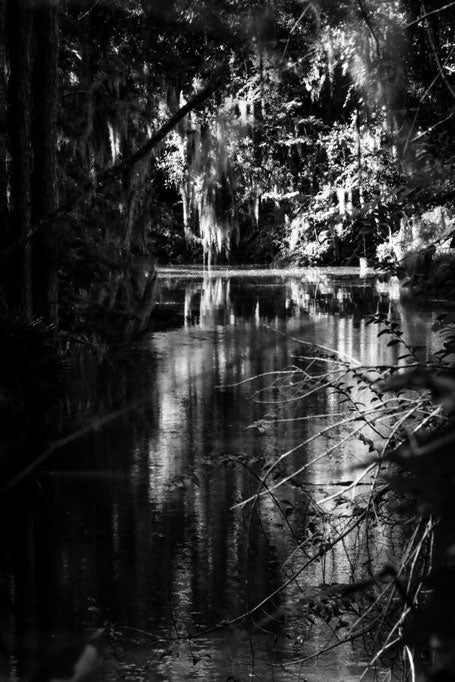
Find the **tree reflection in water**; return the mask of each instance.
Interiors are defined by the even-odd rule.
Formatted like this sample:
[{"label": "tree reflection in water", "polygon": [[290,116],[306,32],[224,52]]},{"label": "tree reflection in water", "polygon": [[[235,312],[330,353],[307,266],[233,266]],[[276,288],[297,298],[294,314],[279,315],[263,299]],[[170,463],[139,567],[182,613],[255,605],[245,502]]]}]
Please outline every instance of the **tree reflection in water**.
[{"label": "tree reflection in water", "polygon": [[[399,351],[377,338],[377,327],[366,325],[366,316],[380,312],[395,316],[408,338],[432,343],[430,329],[437,312],[411,313],[383,287],[379,292],[374,279],[361,280],[352,273],[316,271],[201,274],[195,271],[161,273],[158,309],[175,309],[184,322],[182,327],[154,333],[147,342],[155,365],[148,404],[59,451],[37,475],[38,486],[25,492],[24,509],[3,534],[2,583],[14,596],[18,613],[8,616],[9,645],[19,663],[18,674],[30,669],[51,644],[63,642],[83,628],[105,626],[102,679],[159,680],[286,680],[358,679],[368,657],[369,637],[331,649],[322,659],[310,657],[343,637],[356,620],[355,611],[371,607],[380,584],[365,599],[343,600],[334,588],[327,596],[320,585],[344,585],[354,578],[366,578],[386,561],[394,563],[409,532],[404,524],[390,525],[390,517],[368,529],[361,508],[347,493],[321,513],[315,502],[343,488],[355,475],[351,467],[368,457],[368,446],[351,439],[334,448],[329,461],[322,459],[254,505],[232,508],[258,491],[258,478],[264,466],[305,440],[309,443],[282,461],[272,485],[348,435],[353,424],[322,433],[328,422],[317,415],[333,415],[346,411],[339,395],[328,389],[314,392],[305,399],[274,404],[279,392],[269,388],[276,375],[260,376],[253,384],[240,381],[298,364],[301,351],[298,339],[327,346],[366,365],[396,363]],[[330,552],[301,571],[302,566],[357,515],[360,523]],[[336,528],[324,513],[337,510]],[[235,619],[265,602],[247,618]],[[218,627],[221,622],[231,620],[231,626]]]}]

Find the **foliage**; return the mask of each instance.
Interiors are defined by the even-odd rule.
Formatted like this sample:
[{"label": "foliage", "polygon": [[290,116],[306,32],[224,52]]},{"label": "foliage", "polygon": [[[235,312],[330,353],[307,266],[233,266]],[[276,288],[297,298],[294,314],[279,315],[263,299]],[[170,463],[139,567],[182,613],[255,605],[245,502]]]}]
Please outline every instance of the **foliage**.
[{"label": "foliage", "polygon": [[[292,525],[293,503],[279,498],[289,490],[300,490],[308,510],[307,540],[296,544],[296,553],[305,550],[305,559],[293,562],[293,570],[286,584],[302,579],[315,561],[329,561],[331,554],[339,558],[342,547],[349,547],[350,557],[358,539],[359,525],[365,538],[380,532],[383,541],[400,544],[399,563],[391,566],[387,555],[372,557],[366,567],[353,564],[351,584],[327,585],[302,596],[310,619],[321,619],[332,626],[333,638],[317,655],[358,638],[372,642],[370,665],[392,674],[422,674],[432,680],[452,679],[455,669],[454,651],[455,627],[453,622],[454,474],[453,460],[455,397],[453,362],[455,350],[455,327],[453,315],[440,315],[433,328],[441,340],[440,349],[430,354],[421,346],[409,346],[398,324],[380,312],[368,321],[379,326],[378,336],[387,338],[387,347],[396,347],[397,364],[374,367],[360,365],[354,358],[300,341],[295,354],[295,364],[274,375],[273,383],[253,393],[253,399],[267,406],[267,415],[254,424],[262,433],[272,427],[286,403],[304,404],[314,392],[332,390],[339,396],[338,404],[344,411],[336,420],[327,413],[327,425],[320,428],[318,433],[271,460],[263,463],[259,471],[257,493],[244,499],[238,506],[247,510],[251,504],[255,509],[266,499],[281,507],[287,524],[297,540],[299,533]],[[304,473],[323,458],[329,461],[345,446],[356,441],[364,444],[365,454],[352,481],[315,502]],[[294,455],[316,439],[324,439],[329,435],[330,446],[311,461],[294,459]],[[398,512],[404,532],[394,538],[394,519]],[[290,426],[307,417],[284,419]],[[253,384],[261,377],[252,377]]]},{"label": "foliage", "polygon": [[211,3],[203,0],[192,7],[180,0],[168,4],[131,1],[124,3],[67,3],[60,13],[59,93],[57,130],[59,194],[66,197],[85,180],[134,152],[167,117],[221,67],[224,86],[202,111],[189,114],[153,155],[73,209],[72,219],[91,226],[89,239],[108,244],[166,260],[182,261],[208,257],[231,257],[237,261],[282,261],[302,264],[355,262],[360,257],[400,259],[392,243],[403,219],[417,220],[428,207],[451,206],[454,149],[445,112],[451,100],[453,53],[450,48],[452,10],[446,9],[421,22],[409,23],[420,12],[412,2],[344,3],[337,7],[323,1],[306,5],[291,0],[269,3],[222,2],[215,13]]}]

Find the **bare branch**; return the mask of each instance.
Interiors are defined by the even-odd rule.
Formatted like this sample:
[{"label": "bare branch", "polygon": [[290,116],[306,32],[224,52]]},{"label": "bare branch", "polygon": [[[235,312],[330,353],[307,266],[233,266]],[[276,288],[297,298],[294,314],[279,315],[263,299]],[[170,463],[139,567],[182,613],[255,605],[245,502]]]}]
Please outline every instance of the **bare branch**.
[{"label": "bare branch", "polygon": [[[430,23],[426,18],[426,28],[428,37],[430,44],[439,73],[451,95],[454,100],[455,98],[455,92],[452,87],[448,80],[438,55],[436,45],[434,39],[433,32]],[[424,5],[422,2],[422,6],[424,9]]]},{"label": "bare branch", "polygon": [[425,13],[420,17],[412,21],[405,25],[405,29],[409,28],[414,25],[418,24],[428,17],[435,14],[442,12],[451,7],[455,6],[455,1],[454,1],[447,4],[442,7],[430,11]]}]

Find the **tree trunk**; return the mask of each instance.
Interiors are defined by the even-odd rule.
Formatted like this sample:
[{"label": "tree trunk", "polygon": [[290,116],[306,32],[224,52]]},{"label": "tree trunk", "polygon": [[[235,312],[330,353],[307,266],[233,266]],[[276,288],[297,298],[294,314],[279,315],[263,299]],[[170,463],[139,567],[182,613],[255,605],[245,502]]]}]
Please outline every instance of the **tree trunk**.
[{"label": "tree trunk", "polygon": [[6,87],[6,50],[5,41],[6,37],[5,32],[6,4],[6,0],[0,0],[0,234],[3,236],[8,229],[7,175],[7,146],[6,136],[7,122],[6,118],[7,114],[6,105],[7,98]]},{"label": "tree trunk", "polygon": [[[33,80],[33,101],[32,140],[34,156],[34,165],[32,177],[32,222],[37,222],[55,210],[58,202],[56,174],[57,162],[56,158],[57,136],[56,127],[57,107],[59,34],[56,0],[42,0],[33,11],[35,42]],[[32,260],[34,312],[48,321],[57,322],[58,312],[58,291],[56,243],[58,226],[54,226],[50,230],[36,234],[32,241]]]},{"label": "tree trunk", "polygon": [[[31,120],[31,45],[32,27],[29,0],[7,0],[6,27],[10,71],[8,89],[8,132],[10,158],[11,241],[24,238],[31,229],[31,200],[30,177],[32,158],[30,134]],[[10,256],[7,270],[8,288],[7,294],[9,306],[22,312],[27,318],[32,315],[31,245],[27,240]]]}]

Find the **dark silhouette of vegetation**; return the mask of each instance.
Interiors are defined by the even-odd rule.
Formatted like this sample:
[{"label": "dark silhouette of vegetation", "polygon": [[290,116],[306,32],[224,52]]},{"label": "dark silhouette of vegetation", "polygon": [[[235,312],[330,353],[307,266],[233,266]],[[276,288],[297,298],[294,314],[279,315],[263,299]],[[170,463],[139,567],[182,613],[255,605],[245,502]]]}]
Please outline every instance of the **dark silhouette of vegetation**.
[{"label": "dark silhouette of vegetation", "polygon": [[[455,3],[438,0],[350,0],[345,2],[281,0],[173,0],[168,2],[139,0],[0,0],[0,420],[5,437],[20,430],[43,437],[67,428],[67,418],[87,413],[68,377],[90,374],[94,384],[101,382],[107,366],[128,362],[141,337],[156,327],[157,261],[297,265],[378,265],[399,278],[403,298],[451,298],[455,292],[454,219]],[[352,587],[342,586],[314,599],[309,609],[318,617],[343,623],[343,608],[354,619],[348,639],[365,636],[381,622],[382,633],[372,660],[398,646],[406,654],[411,677],[419,655],[428,678],[438,682],[455,676],[453,606],[453,405],[453,321],[440,320],[445,346],[422,364],[417,348],[408,346],[395,321],[380,316],[373,319],[403,352],[410,370],[402,374],[398,367],[353,367],[345,360],[321,353],[301,358],[296,374],[302,396],[328,385],[344,396],[351,409],[346,424],[377,454],[377,444],[356,425],[373,429],[382,440],[376,467],[400,466],[404,477],[390,476],[400,495],[417,498],[416,526],[401,572],[386,566]],[[361,511],[352,508],[350,524],[329,535],[330,514],[316,517],[307,542],[313,554],[293,578],[363,524],[371,523],[390,496],[385,484],[373,488]],[[367,626],[356,596],[373,587],[383,589]],[[353,400],[348,375],[377,405],[368,414]],[[282,484],[268,481],[280,459],[261,476],[259,498]],[[383,628],[384,602],[392,625]],[[116,397],[100,413],[105,418]],[[12,481],[24,479],[27,466]],[[307,372],[307,362],[321,373]],[[131,398],[123,386],[120,399]]]},{"label": "dark silhouette of vegetation", "polygon": [[[282,590],[322,556],[328,561],[336,549],[356,542],[359,527],[366,522],[366,535],[377,530],[385,536],[393,531],[397,514],[412,530],[403,542],[398,567],[386,565],[379,567],[370,559],[365,579],[365,566],[352,564],[353,580],[350,584],[328,585],[304,596],[312,615],[329,623],[334,631],[343,633],[316,655],[321,655],[346,642],[364,638],[371,653],[370,669],[380,665],[405,679],[450,680],[455,675],[454,644],[455,639],[453,571],[454,533],[454,466],[453,462],[455,397],[454,353],[455,333],[453,316],[442,314],[433,328],[442,341],[441,348],[426,356],[424,346],[409,346],[397,322],[380,312],[368,321],[381,328],[377,335],[388,338],[387,347],[396,347],[401,365],[365,366],[325,347],[314,347],[301,341],[294,367],[273,374],[273,384],[253,394],[256,401],[267,405],[268,415],[251,426],[266,433],[277,418],[274,411],[289,400],[304,402],[315,392],[332,389],[341,396],[346,410],[339,421],[327,414],[328,425],[306,442],[302,443],[262,467],[257,493],[242,501],[239,506],[258,505],[261,498],[270,498],[279,506],[278,491],[287,484],[307,490],[299,476],[324,456],[329,462],[346,442],[361,441],[368,449],[370,457],[350,483],[315,504],[307,542],[309,558],[292,573]],[[315,459],[284,473],[282,468],[293,453],[328,432],[334,435],[330,447]],[[273,602],[276,592],[250,610],[250,614]],[[282,510],[292,527],[292,504]],[[357,491],[355,501],[347,498],[348,490]],[[340,513],[346,506],[351,507],[351,514]],[[297,660],[294,664],[304,664],[310,657]],[[244,380],[255,383],[259,376]],[[303,549],[300,542],[295,551]]]}]

